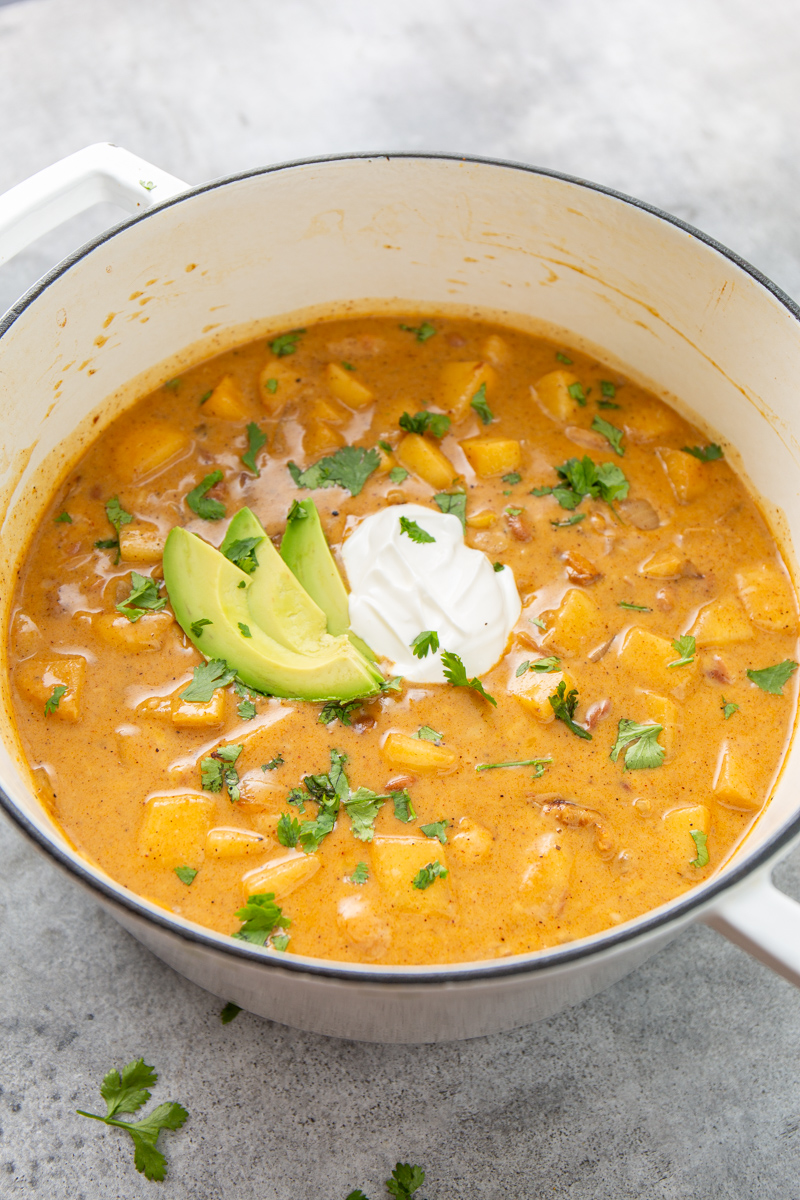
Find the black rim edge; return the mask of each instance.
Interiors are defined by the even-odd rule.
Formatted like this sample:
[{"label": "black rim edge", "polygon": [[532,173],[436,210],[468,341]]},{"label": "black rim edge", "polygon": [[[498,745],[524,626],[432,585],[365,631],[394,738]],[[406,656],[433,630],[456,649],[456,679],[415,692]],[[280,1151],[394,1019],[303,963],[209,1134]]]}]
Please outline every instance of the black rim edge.
[{"label": "black rim edge", "polygon": [[[430,969],[428,973],[419,973],[417,968],[362,968],[360,964],[344,965],[313,959],[273,958],[272,954],[197,927],[184,928],[165,915],[148,911],[138,896],[95,875],[82,860],[76,861],[47,838],[27,815],[18,809],[4,789],[0,787],[0,806],[25,836],[69,874],[108,903],[187,942],[271,968],[302,975],[322,976],[351,984],[418,985],[468,983],[539,972],[617,950],[671,924],[683,922],[772,860],[800,834],[800,812],[745,862],[661,908],[652,911],[622,927],[555,948],[516,957],[513,961],[496,960]],[[58,278],[84,257],[128,228],[190,198],[245,180],[290,169],[348,161],[433,160],[472,163],[555,179],[616,199],[676,227],[718,253],[756,281],[800,322],[800,307],[787,294],[750,263],[702,231],[655,206],[614,189],[560,172],[514,161],[442,152],[406,152],[390,153],[360,152],[299,159],[232,174],[191,188],[163,202],[119,222],[75,250],[40,279],[0,318],[0,339],[32,303]]]}]

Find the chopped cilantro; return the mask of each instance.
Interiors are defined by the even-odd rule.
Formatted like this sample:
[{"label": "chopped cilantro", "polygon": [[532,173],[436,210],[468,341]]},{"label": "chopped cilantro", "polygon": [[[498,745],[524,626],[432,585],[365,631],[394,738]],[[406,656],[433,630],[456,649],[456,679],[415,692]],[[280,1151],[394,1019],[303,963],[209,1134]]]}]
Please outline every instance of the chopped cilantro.
[{"label": "chopped cilantro", "polygon": [[164,383],[163,387],[168,389],[175,390],[180,386],[181,381],[180,377],[176,377]]},{"label": "chopped cilantro", "polygon": [[224,660],[211,660],[196,666],[193,670],[193,680],[184,691],[180,694],[180,698],[189,702],[200,703],[206,703],[211,700],[215,691],[219,688],[224,687],[231,683],[236,674],[235,670],[231,669]]},{"label": "chopped cilantro", "polygon": [[427,656],[429,652],[435,654],[439,647],[439,639],[438,632],[431,630],[426,630],[417,635],[410,645],[413,654],[417,657],[421,659]]},{"label": "chopped cilantro", "polygon": [[127,617],[131,623],[135,623],[148,612],[158,612],[166,606],[166,598],[159,596],[157,582],[151,578],[132,571],[131,576],[131,591],[126,599],[116,604],[116,610]]},{"label": "chopped cilantro", "polygon": [[334,829],[340,805],[350,798],[350,790],[344,767],[348,756],[335,749],[330,749],[331,765],[328,773],[303,777],[304,793],[302,788],[294,788],[287,799],[289,803],[297,804],[301,811],[305,811],[304,800],[313,799],[319,806],[316,818],[303,821],[299,826],[298,843],[306,854],[314,853],[328,834]]},{"label": "chopped cilantro", "polygon": [[672,641],[672,646],[680,657],[666,665],[670,668],[673,668],[691,664],[694,660],[696,649],[696,639],[691,635],[684,635]]},{"label": "chopped cilantro", "polygon": [[220,1013],[220,1019],[223,1025],[227,1025],[236,1018],[241,1011],[241,1007],[232,1002],[228,1002],[223,1008]]},{"label": "chopped cilantro", "polygon": [[287,950],[290,939],[290,935],[286,934],[274,934],[271,940],[273,948],[280,952],[284,952]]},{"label": "chopped cilantro", "polygon": [[438,878],[446,879],[448,872],[437,859],[421,868],[413,880],[411,885],[418,890],[424,890],[431,886]]},{"label": "chopped cilantro", "polygon": [[377,445],[388,455],[393,453],[393,448],[390,443],[384,440],[378,439]]},{"label": "chopped cilantro", "polygon": [[650,607],[642,605],[638,605],[632,602],[623,601],[618,603],[618,607],[628,610],[640,612],[651,612],[652,610]]},{"label": "chopped cilantro", "polygon": [[193,637],[199,639],[202,635],[202,631],[204,627],[213,624],[211,620],[206,618],[202,618],[190,624],[190,631]]},{"label": "chopped cilantro", "polygon": [[398,422],[400,428],[408,432],[420,435],[428,433],[437,438],[443,437],[449,429],[451,422],[450,418],[445,414],[423,411],[419,411],[412,417],[407,412],[403,413]]},{"label": "chopped cilantro", "polygon": [[656,741],[663,728],[662,724],[652,723],[641,724],[629,719],[624,718],[619,721],[617,738],[609,756],[612,762],[617,762],[619,754],[624,750],[623,770],[644,769],[653,769],[660,766],[665,756],[665,749]]},{"label": "chopped cilantro", "polygon": [[580,382],[574,382],[568,386],[567,390],[571,398],[576,401],[579,405],[584,406],[586,405],[586,394],[582,385]]},{"label": "chopped cilantro", "polygon": [[416,814],[413,807],[412,800],[406,788],[402,790],[396,790],[390,793],[393,802],[394,812],[394,816],[405,823],[409,823],[416,819]]},{"label": "chopped cilantro", "polygon": [[116,547],[117,551],[115,565],[120,562],[119,537],[121,527],[133,521],[133,515],[122,508],[117,495],[106,502],[105,507],[107,518],[117,532],[117,539],[106,539],[95,543],[96,548],[109,549]]},{"label": "chopped cilantro", "polygon": [[167,1159],[156,1147],[161,1130],[176,1130],[182,1127],[188,1116],[186,1109],[176,1102],[166,1102],[159,1105],[146,1117],[134,1122],[119,1120],[118,1113],[134,1113],[151,1099],[150,1089],[159,1079],[154,1069],[141,1058],[126,1065],[121,1072],[113,1069],[104,1077],[100,1092],[107,1105],[105,1117],[77,1109],[78,1114],[124,1130],[131,1136],[134,1146],[134,1167],[149,1180],[163,1181],[167,1168]]},{"label": "chopped cilantro", "polygon": [[56,523],[73,523],[73,519],[68,512],[62,511],[59,516],[54,519]]},{"label": "chopped cilantro", "polygon": [[430,322],[425,321],[418,326],[413,326],[405,324],[400,324],[399,328],[404,331],[414,333],[418,342],[423,343],[436,334],[437,330]]},{"label": "chopped cilantro", "polygon": [[362,702],[361,698],[342,702],[334,700],[326,702],[319,715],[318,722],[326,725],[336,720],[346,726],[352,726],[352,712],[360,706]]},{"label": "chopped cilantro", "polygon": [[695,844],[696,850],[696,855],[695,859],[690,861],[691,865],[699,869],[704,867],[709,864],[710,858],[707,846],[707,834],[700,830],[691,830],[690,835]]},{"label": "chopped cilantro", "polygon": [[202,406],[213,394],[213,389],[212,389],[205,392],[200,398],[199,402],[199,406]]},{"label": "chopped cilantro", "polygon": [[344,446],[332,455],[323,457],[310,467],[303,471],[293,462],[288,462],[288,468],[297,487],[311,489],[339,486],[350,491],[352,496],[358,495],[369,477],[380,465],[380,456],[377,450],[351,446]]},{"label": "chopped cilantro", "polygon": [[534,771],[533,778],[539,778],[544,774],[547,765],[553,762],[552,757],[545,757],[528,760],[519,760],[485,764],[478,764],[475,768],[476,772],[492,769],[513,768],[519,767],[534,766]]},{"label": "chopped cilantro", "polygon": [[517,516],[521,514],[524,510],[520,507],[510,506],[506,506],[505,513],[510,516]]},{"label": "chopped cilantro", "polygon": [[558,361],[565,365],[573,365],[573,360],[562,352],[556,350],[555,356]]},{"label": "chopped cilantro", "polygon": [[47,700],[44,707],[44,715],[47,716],[54,712],[59,706],[61,700],[68,690],[65,685],[58,684],[54,687],[50,696]]},{"label": "chopped cilantro", "polygon": [[297,844],[300,833],[300,823],[296,817],[293,818],[289,813],[284,812],[279,817],[276,829],[276,835],[279,843],[288,848],[294,848]]},{"label": "chopped cilantro", "polygon": [[488,406],[486,394],[486,384],[484,381],[472,398],[470,404],[471,408],[475,411],[484,425],[491,423],[493,419],[493,414]]},{"label": "chopped cilantro", "polygon": [[307,330],[299,328],[278,336],[268,343],[270,350],[278,357],[282,357],[290,355],[296,352],[299,339]]},{"label": "chopped cilantro", "polygon": [[616,387],[613,382],[605,380],[600,380],[600,387],[603,398],[608,399],[614,399],[616,396]]},{"label": "chopped cilantro", "polygon": [[621,406],[618,404],[609,400],[600,398],[597,402],[597,407],[603,409],[620,409]]},{"label": "chopped cilantro", "polygon": [[352,871],[349,878],[350,882],[355,885],[362,886],[368,882],[369,874],[368,867],[366,862],[360,861]]},{"label": "chopped cilantro", "polygon": [[404,677],[398,676],[383,680],[379,685],[381,692],[394,691],[401,691]]},{"label": "chopped cilantro", "polygon": [[409,476],[409,472],[404,468],[399,466],[391,469],[389,473],[389,477],[391,482],[396,485],[401,483]]},{"label": "chopped cilantro", "polygon": [[258,477],[260,476],[260,470],[255,461],[255,456],[268,440],[254,421],[247,425],[248,445],[248,450],[240,457],[243,464]]},{"label": "chopped cilantro", "polygon": [[502,481],[510,485],[515,485],[521,482],[522,476],[518,472],[512,471],[502,477]]},{"label": "chopped cilantro", "polygon": [[234,692],[240,698],[240,702],[237,707],[237,712],[240,719],[244,721],[253,719],[256,715],[256,708],[253,695],[249,689],[237,680],[234,683]]},{"label": "chopped cilantro", "polygon": [[375,819],[385,800],[389,798],[388,794],[378,794],[368,788],[360,787],[342,802],[351,822],[351,829],[354,836],[361,841],[369,842],[373,839]]},{"label": "chopped cilantro", "polygon": [[262,764],[261,769],[265,772],[274,770],[283,765],[285,761],[279,752],[273,759],[266,763]]},{"label": "chopped cilantro", "polygon": [[572,515],[561,520],[551,519],[550,523],[555,528],[563,528],[573,526],[582,521],[585,517],[586,513],[573,513]]},{"label": "chopped cilantro", "polygon": [[566,688],[566,682],[562,680],[553,694],[548,698],[555,715],[556,719],[563,721],[572,732],[581,738],[587,740],[592,740],[592,734],[576,723],[573,719],[578,700],[578,692],[574,687],[567,693]]},{"label": "chopped cilantro", "polygon": [[529,670],[540,673],[553,673],[558,671],[560,662],[559,657],[551,656],[532,661],[526,660],[520,664],[516,671],[516,678],[524,674]]},{"label": "chopped cilantro", "polygon": [[428,741],[439,745],[443,739],[444,735],[436,731],[427,725],[422,725],[416,733],[410,736],[420,739]]},{"label": "chopped cilantro", "polygon": [[356,371],[356,367],[350,363],[346,361],[342,360],[340,365],[346,370],[352,372]]},{"label": "chopped cilantro", "polygon": [[436,494],[433,498],[442,513],[447,514],[451,514],[457,516],[461,522],[463,530],[466,528],[466,493],[462,490],[453,492]]},{"label": "chopped cilantro", "polygon": [[443,650],[441,656],[445,677],[453,686],[459,686],[468,687],[476,691],[493,705],[497,706],[496,700],[486,692],[480,680],[476,677],[468,679],[463,662],[459,655],[453,652]]},{"label": "chopped cilantro", "polygon": [[718,460],[723,458],[723,452],[720,446],[715,443],[710,443],[704,447],[696,446],[692,447],[686,446],[682,447],[682,450],[698,459],[702,462],[708,462]]},{"label": "chopped cilantro", "polygon": [[207,493],[224,478],[222,470],[216,469],[203,478],[199,484],[187,494],[185,499],[188,506],[196,515],[206,520],[218,520],[223,518],[226,513],[225,504],[215,499],[207,497]]},{"label": "chopped cilantro", "polygon": [[[115,538],[109,539],[100,539],[94,542],[94,548],[99,549],[108,550],[116,548],[119,549],[119,540]],[[116,558],[116,562],[119,562],[119,553]]]},{"label": "chopped cilantro", "polygon": [[198,873],[197,869],[194,869],[186,865],[175,867],[174,872],[182,883],[190,887]]},{"label": "chopped cilantro", "polygon": [[238,627],[241,634],[244,638],[251,638],[252,636],[251,630],[247,624],[238,621]]},{"label": "chopped cilantro", "polygon": [[283,916],[280,906],[275,903],[275,893],[260,893],[249,896],[246,905],[235,913],[241,924],[240,930],[232,935],[234,938],[261,946],[266,944],[275,930],[288,927],[292,922]]},{"label": "chopped cilantro", "polygon": [[247,574],[252,574],[258,566],[258,560],[255,552],[257,547],[266,539],[262,536],[239,539],[231,543],[223,552],[227,558]]},{"label": "chopped cilantro", "polygon": [[545,622],[540,618],[534,617],[529,618],[530,622],[543,631],[546,627]]},{"label": "chopped cilantro", "polygon": [[201,781],[204,789],[213,792],[221,792],[224,785],[227,790],[230,799],[233,803],[240,799],[239,782],[239,776],[234,765],[238,759],[243,749],[243,745],[229,745],[214,751],[211,756],[201,760]]},{"label": "chopped cilantro", "polygon": [[623,456],[625,452],[621,444],[624,435],[623,431],[596,415],[591,424],[591,429],[601,434],[609,443],[619,456]]},{"label": "chopped cilantro", "polygon": [[561,507],[570,510],[576,509],[585,497],[598,498],[613,506],[614,500],[627,498],[629,484],[623,472],[616,464],[608,462],[596,464],[587,456],[582,459],[572,458],[555,469],[563,482],[551,487],[534,488],[530,494],[537,496],[553,495]]},{"label": "chopped cilantro", "polygon": [[401,534],[405,534],[414,542],[418,544],[434,543],[436,539],[426,531],[415,521],[402,515],[399,520],[400,524]]},{"label": "chopped cilantro", "polygon": [[739,705],[733,702],[726,701],[724,695],[721,698],[721,707],[724,719],[727,720],[739,710]]},{"label": "chopped cilantro", "polygon": [[267,379],[264,385],[267,391],[271,394],[276,394],[279,384],[277,378],[272,377]]},{"label": "chopped cilantro", "polygon": [[420,830],[429,838],[437,838],[442,845],[447,843],[446,830],[449,823],[447,818],[442,818],[438,821],[420,826]]},{"label": "chopped cilantro", "polygon": [[500,562],[493,562],[493,568],[494,572],[498,573],[505,569],[505,565]]},{"label": "chopped cilantro", "polygon": [[746,672],[748,678],[762,690],[771,694],[781,695],[783,687],[797,669],[798,665],[794,660],[784,660],[782,663],[756,670],[748,668]]}]

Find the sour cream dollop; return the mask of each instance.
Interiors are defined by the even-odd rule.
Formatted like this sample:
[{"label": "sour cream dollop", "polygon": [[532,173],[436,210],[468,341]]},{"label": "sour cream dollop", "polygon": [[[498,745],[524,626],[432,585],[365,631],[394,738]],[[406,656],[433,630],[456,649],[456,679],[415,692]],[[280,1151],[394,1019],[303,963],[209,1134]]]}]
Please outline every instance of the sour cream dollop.
[{"label": "sour cream dollop", "polygon": [[[394,661],[396,672],[411,681],[423,683],[445,682],[441,660],[441,649],[459,653],[470,677],[486,673],[502,657],[510,631],[520,616],[521,604],[512,570],[507,566],[497,573],[483,552],[465,546],[460,518],[413,504],[392,506],[366,517],[343,544],[342,554],[351,590],[349,601],[351,628],[378,654]],[[414,656],[409,646],[422,631],[434,630],[439,634],[440,651],[421,659]],[[401,516],[412,520],[436,540],[419,544],[401,530]]]}]

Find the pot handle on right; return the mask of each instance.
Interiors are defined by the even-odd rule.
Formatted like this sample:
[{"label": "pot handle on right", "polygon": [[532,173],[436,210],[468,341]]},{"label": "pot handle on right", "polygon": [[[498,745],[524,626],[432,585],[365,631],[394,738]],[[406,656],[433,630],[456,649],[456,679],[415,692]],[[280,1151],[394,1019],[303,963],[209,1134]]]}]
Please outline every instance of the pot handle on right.
[{"label": "pot handle on right", "polygon": [[111,202],[131,213],[141,212],[187,189],[188,185],[123,149],[108,143],[99,143],[87,147],[51,165],[0,195],[0,264],[4,263],[31,243],[65,221],[98,203]]},{"label": "pot handle on right", "polygon": [[775,887],[771,880],[771,868],[755,875],[744,884],[734,890],[702,917],[703,922],[723,935],[796,986],[800,988],[800,905]]}]

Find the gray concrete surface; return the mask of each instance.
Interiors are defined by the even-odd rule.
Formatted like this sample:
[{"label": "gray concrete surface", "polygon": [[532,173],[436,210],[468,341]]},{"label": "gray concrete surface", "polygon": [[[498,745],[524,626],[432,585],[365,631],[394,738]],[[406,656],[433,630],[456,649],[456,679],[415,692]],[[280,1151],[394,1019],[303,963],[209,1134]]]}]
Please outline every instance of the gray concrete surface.
[{"label": "gray concrete surface", "polygon": [[[440,1047],[390,1048],[336,1042],[292,1031],[244,1014],[223,1028],[217,1001],[163,968],[2,823],[0,839],[0,1197],[38,1194],[52,1200],[124,1200],[155,1195],[188,1200],[341,1200],[359,1186],[374,1200],[397,1157],[425,1164],[429,1200],[524,1198],[690,1200],[797,1200],[800,1195],[800,994],[705,929],[694,929],[625,982],[573,1011],[518,1033]],[[252,165],[345,149],[446,149],[527,160],[592,178],[662,205],[728,243],[795,295],[800,295],[800,239],[797,130],[800,12],[794,0],[677,0],[660,5],[624,0],[407,0],[400,6],[365,0],[29,0],[0,9],[0,189],[93,140],[115,140],[192,183]],[[96,1106],[101,1075],[142,1053],[162,1074],[154,1099],[180,1098],[192,1114],[184,1132],[165,1136],[170,1174],[166,1184],[149,1184],[134,1172],[125,1135],[86,1122],[73,1109]],[[9,302],[65,251],[114,215],[98,210],[53,235],[0,272],[0,301]],[[778,871],[779,885],[800,897],[800,855]]]}]

